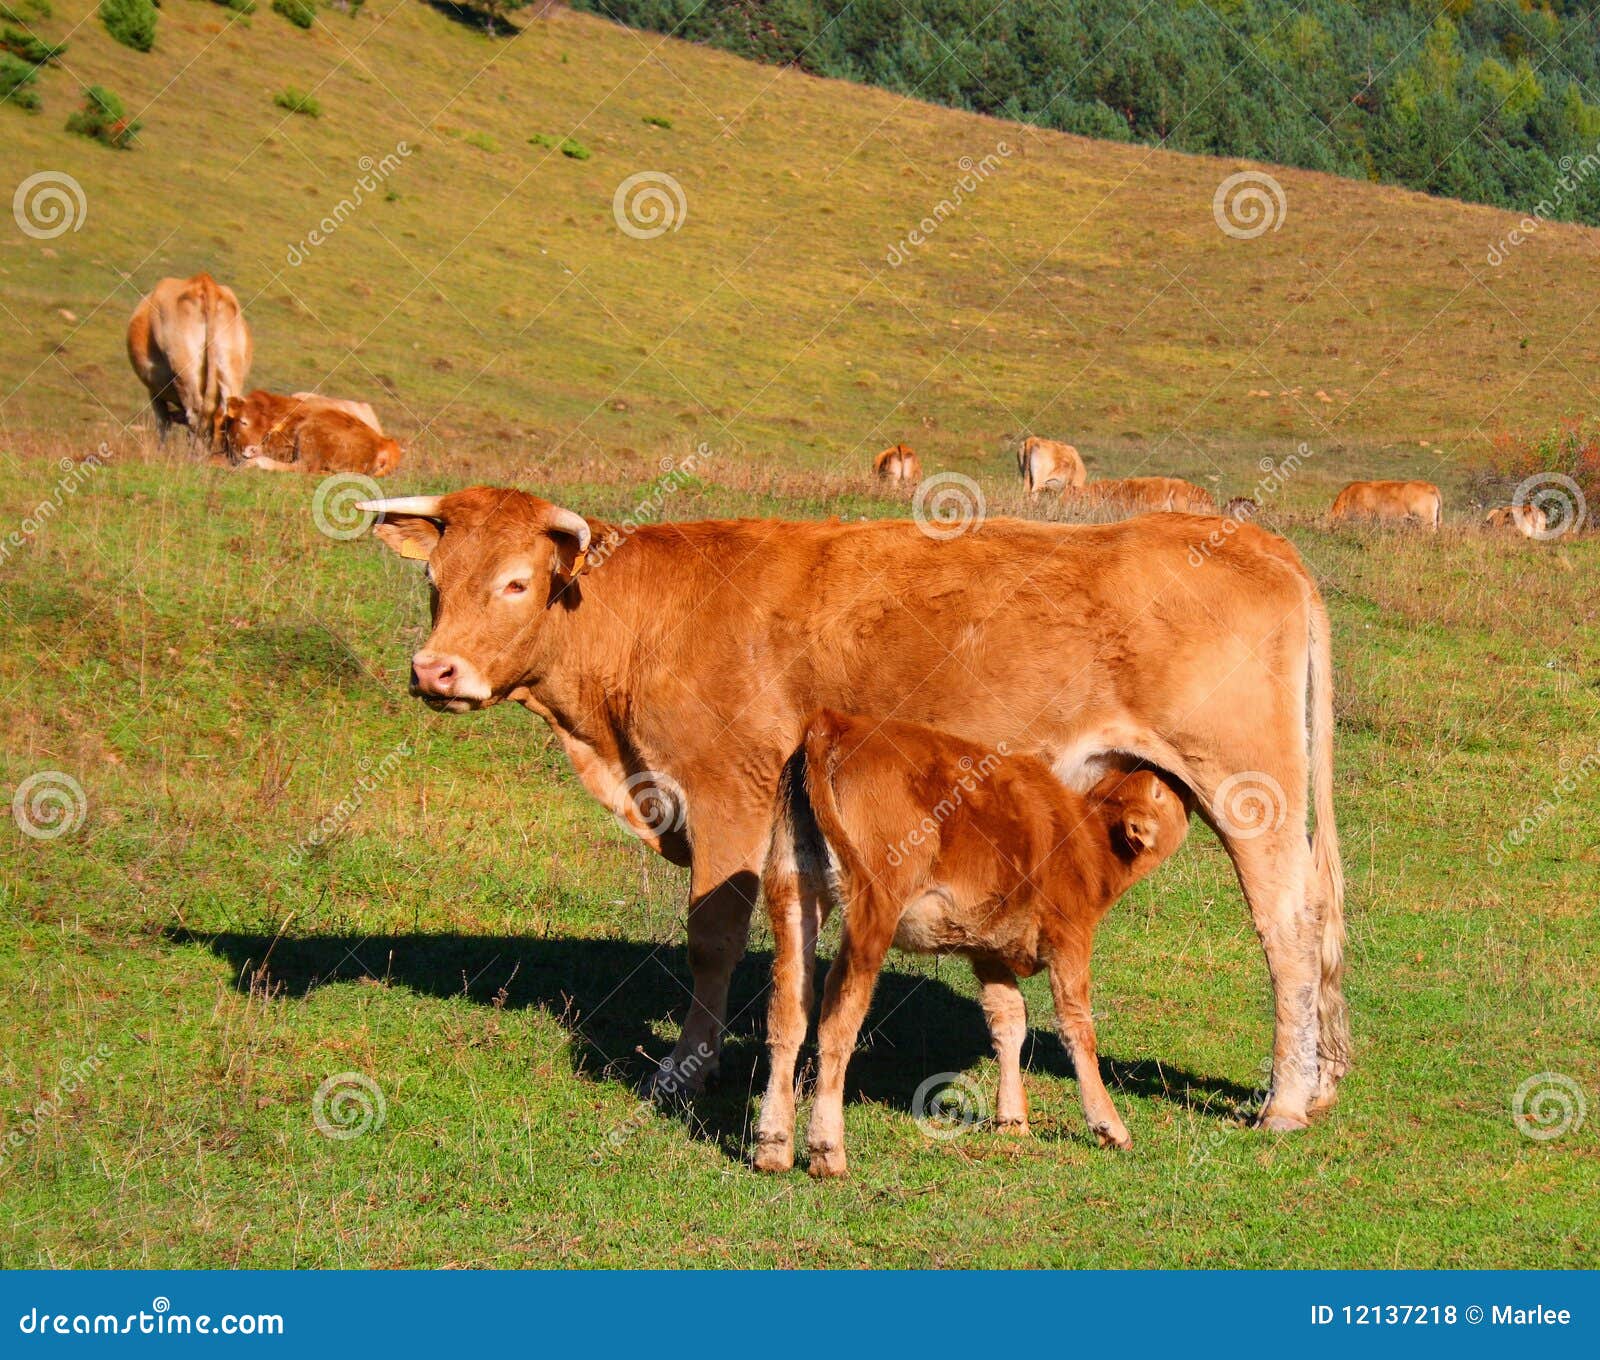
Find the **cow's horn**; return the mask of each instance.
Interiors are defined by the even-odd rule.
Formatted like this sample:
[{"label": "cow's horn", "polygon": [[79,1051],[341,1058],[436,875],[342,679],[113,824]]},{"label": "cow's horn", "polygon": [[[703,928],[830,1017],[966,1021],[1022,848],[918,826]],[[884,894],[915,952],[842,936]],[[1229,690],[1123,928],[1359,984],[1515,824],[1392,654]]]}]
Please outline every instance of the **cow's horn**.
[{"label": "cow's horn", "polygon": [[577,538],[579,554],[585,553],[590,545],[591,533],[588,523],[575,512],[558,506],[552,506],[549,515],[548,524],[551,529],[572,535]]},{"label": "cow's horn", "polygon": [[442,514],[442,497],[432,496],[413,496],[358,502],[357,509],[382,515],[397,514],[439,518]]}]

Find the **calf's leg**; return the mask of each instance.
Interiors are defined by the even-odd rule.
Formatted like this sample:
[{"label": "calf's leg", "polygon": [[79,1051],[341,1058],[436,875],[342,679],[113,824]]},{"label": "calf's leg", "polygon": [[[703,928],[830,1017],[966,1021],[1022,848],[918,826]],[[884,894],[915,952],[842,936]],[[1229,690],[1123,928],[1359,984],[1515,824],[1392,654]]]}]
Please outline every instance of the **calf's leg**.
[{"label": "calf's leg", "polygon": [[1092,933],[1081,929],[1060,947],[1050,962],[1050,979],[1059,1028],[1074,1065],[1086,1122],[1101,1146],[1131,1148],[1132,1138],[1115,1109],[1099,1074],[1097,1044],[1090,1006],[1090,958]]},{"label": "calf's leg", "polygon": [[1027,1031],[1026,1006],[1013,972],[997,960],[978,957],[973,959],[973,970],[981,986],[980,1000],[988,1025],[1000,1072],[995,1122],[1000,1131],[1026,1136],[1029,1132],[1026,1098],[1021,1076],[1020,1057]]},{"label": "calf's leg", "polygon": [[822,901],[818,886],[796,866],[792,844],[776,844],[761,885],[774,937],[774,960],[768,1014],[769,1077],[757,1128],[753,1164],[757,1171],[778,1172],[792,1168],[794,1158],[795,1074],[798,1052],[805,1039],[812,1004],[815,946],[822,915]]}]

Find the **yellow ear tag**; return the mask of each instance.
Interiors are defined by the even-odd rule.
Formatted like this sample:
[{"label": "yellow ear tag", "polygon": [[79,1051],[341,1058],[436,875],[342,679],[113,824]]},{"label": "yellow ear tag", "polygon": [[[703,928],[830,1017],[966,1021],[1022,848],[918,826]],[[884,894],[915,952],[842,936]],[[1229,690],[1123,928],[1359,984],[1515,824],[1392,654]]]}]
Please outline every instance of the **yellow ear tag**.
[{"label": "yellow ear tag", "polygon": [[401,545],[399,551],[401,558],[426,561],[431,555],[430,550],[411,540],[404,540]]}]

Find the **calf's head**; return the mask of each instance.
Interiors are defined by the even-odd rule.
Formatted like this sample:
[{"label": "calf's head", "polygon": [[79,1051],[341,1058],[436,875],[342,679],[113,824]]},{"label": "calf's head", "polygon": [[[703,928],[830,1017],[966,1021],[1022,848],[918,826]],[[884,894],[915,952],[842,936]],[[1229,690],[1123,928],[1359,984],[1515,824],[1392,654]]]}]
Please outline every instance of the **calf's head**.
[{"label": "calf's head", "polygon": [[435,708],[460,713],[487,707],[535,681],[549,666],[557,640],[550,625],[553,611],[576,603],[573,581],[582,571],[591,536],[590,524],[574,512],[514,489],[476,487],[439,497],[412,497],[364,502],[360,508],[380,514],[373,533],[401,556],[424,563],[432,595],[432,632],[412,659],[411,692]]},{"label": "calf's head", "polygon": [[1113,850],[1137,877],[1141,877],[1171,856],[1185,840],[1193,799],[1185,786],[1149,768],[1130,772],[1114,771],[1106,775],[1089,795],[1099,805],[1111,835]]}]

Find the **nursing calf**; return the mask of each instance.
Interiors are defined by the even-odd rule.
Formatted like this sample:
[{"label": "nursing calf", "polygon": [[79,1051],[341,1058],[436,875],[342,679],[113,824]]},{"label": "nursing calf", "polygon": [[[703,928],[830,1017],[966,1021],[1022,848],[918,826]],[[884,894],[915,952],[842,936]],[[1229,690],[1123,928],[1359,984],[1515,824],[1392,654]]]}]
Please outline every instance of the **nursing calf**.
[{"label": "nursing calf", "polygon": [[[1058,1025],[1076,1071],[1086,1121],[1102,1146],[1131,1147],[1131,1139],[1100,1078],[1089,996],[1090,958],[1094,929],[1113,902],[1183,844],[1192,801],[1184,786],[1148,768],[1110,769],[1084,795],[1067,788],[1038,760],[973,743],[912,723],[821,712],[810,719],[801,750],[788,767],[764,885],[770,909],[805,890],[795,879],[810,876],[825,906],[837,902],[846,913],[838,955],[827,975],[819,1032],[820,1070],[808,1136],[812,1176],[845,1175],[842,1103],[845,1071],[890,944],[915,953],[964,953],[972,962],[1001,1070],[996,1123],[1022,1133],[1028,1129],[1019,1058],[1028,1026],[1017,978],[1049,968]],[[806,1027],[814,940],[791,930],[774,914],[776,951],[769,1017],[770,1077],[757,1134],[756,1169],[777,1172],[793,1165],[794,1071]]]}]

